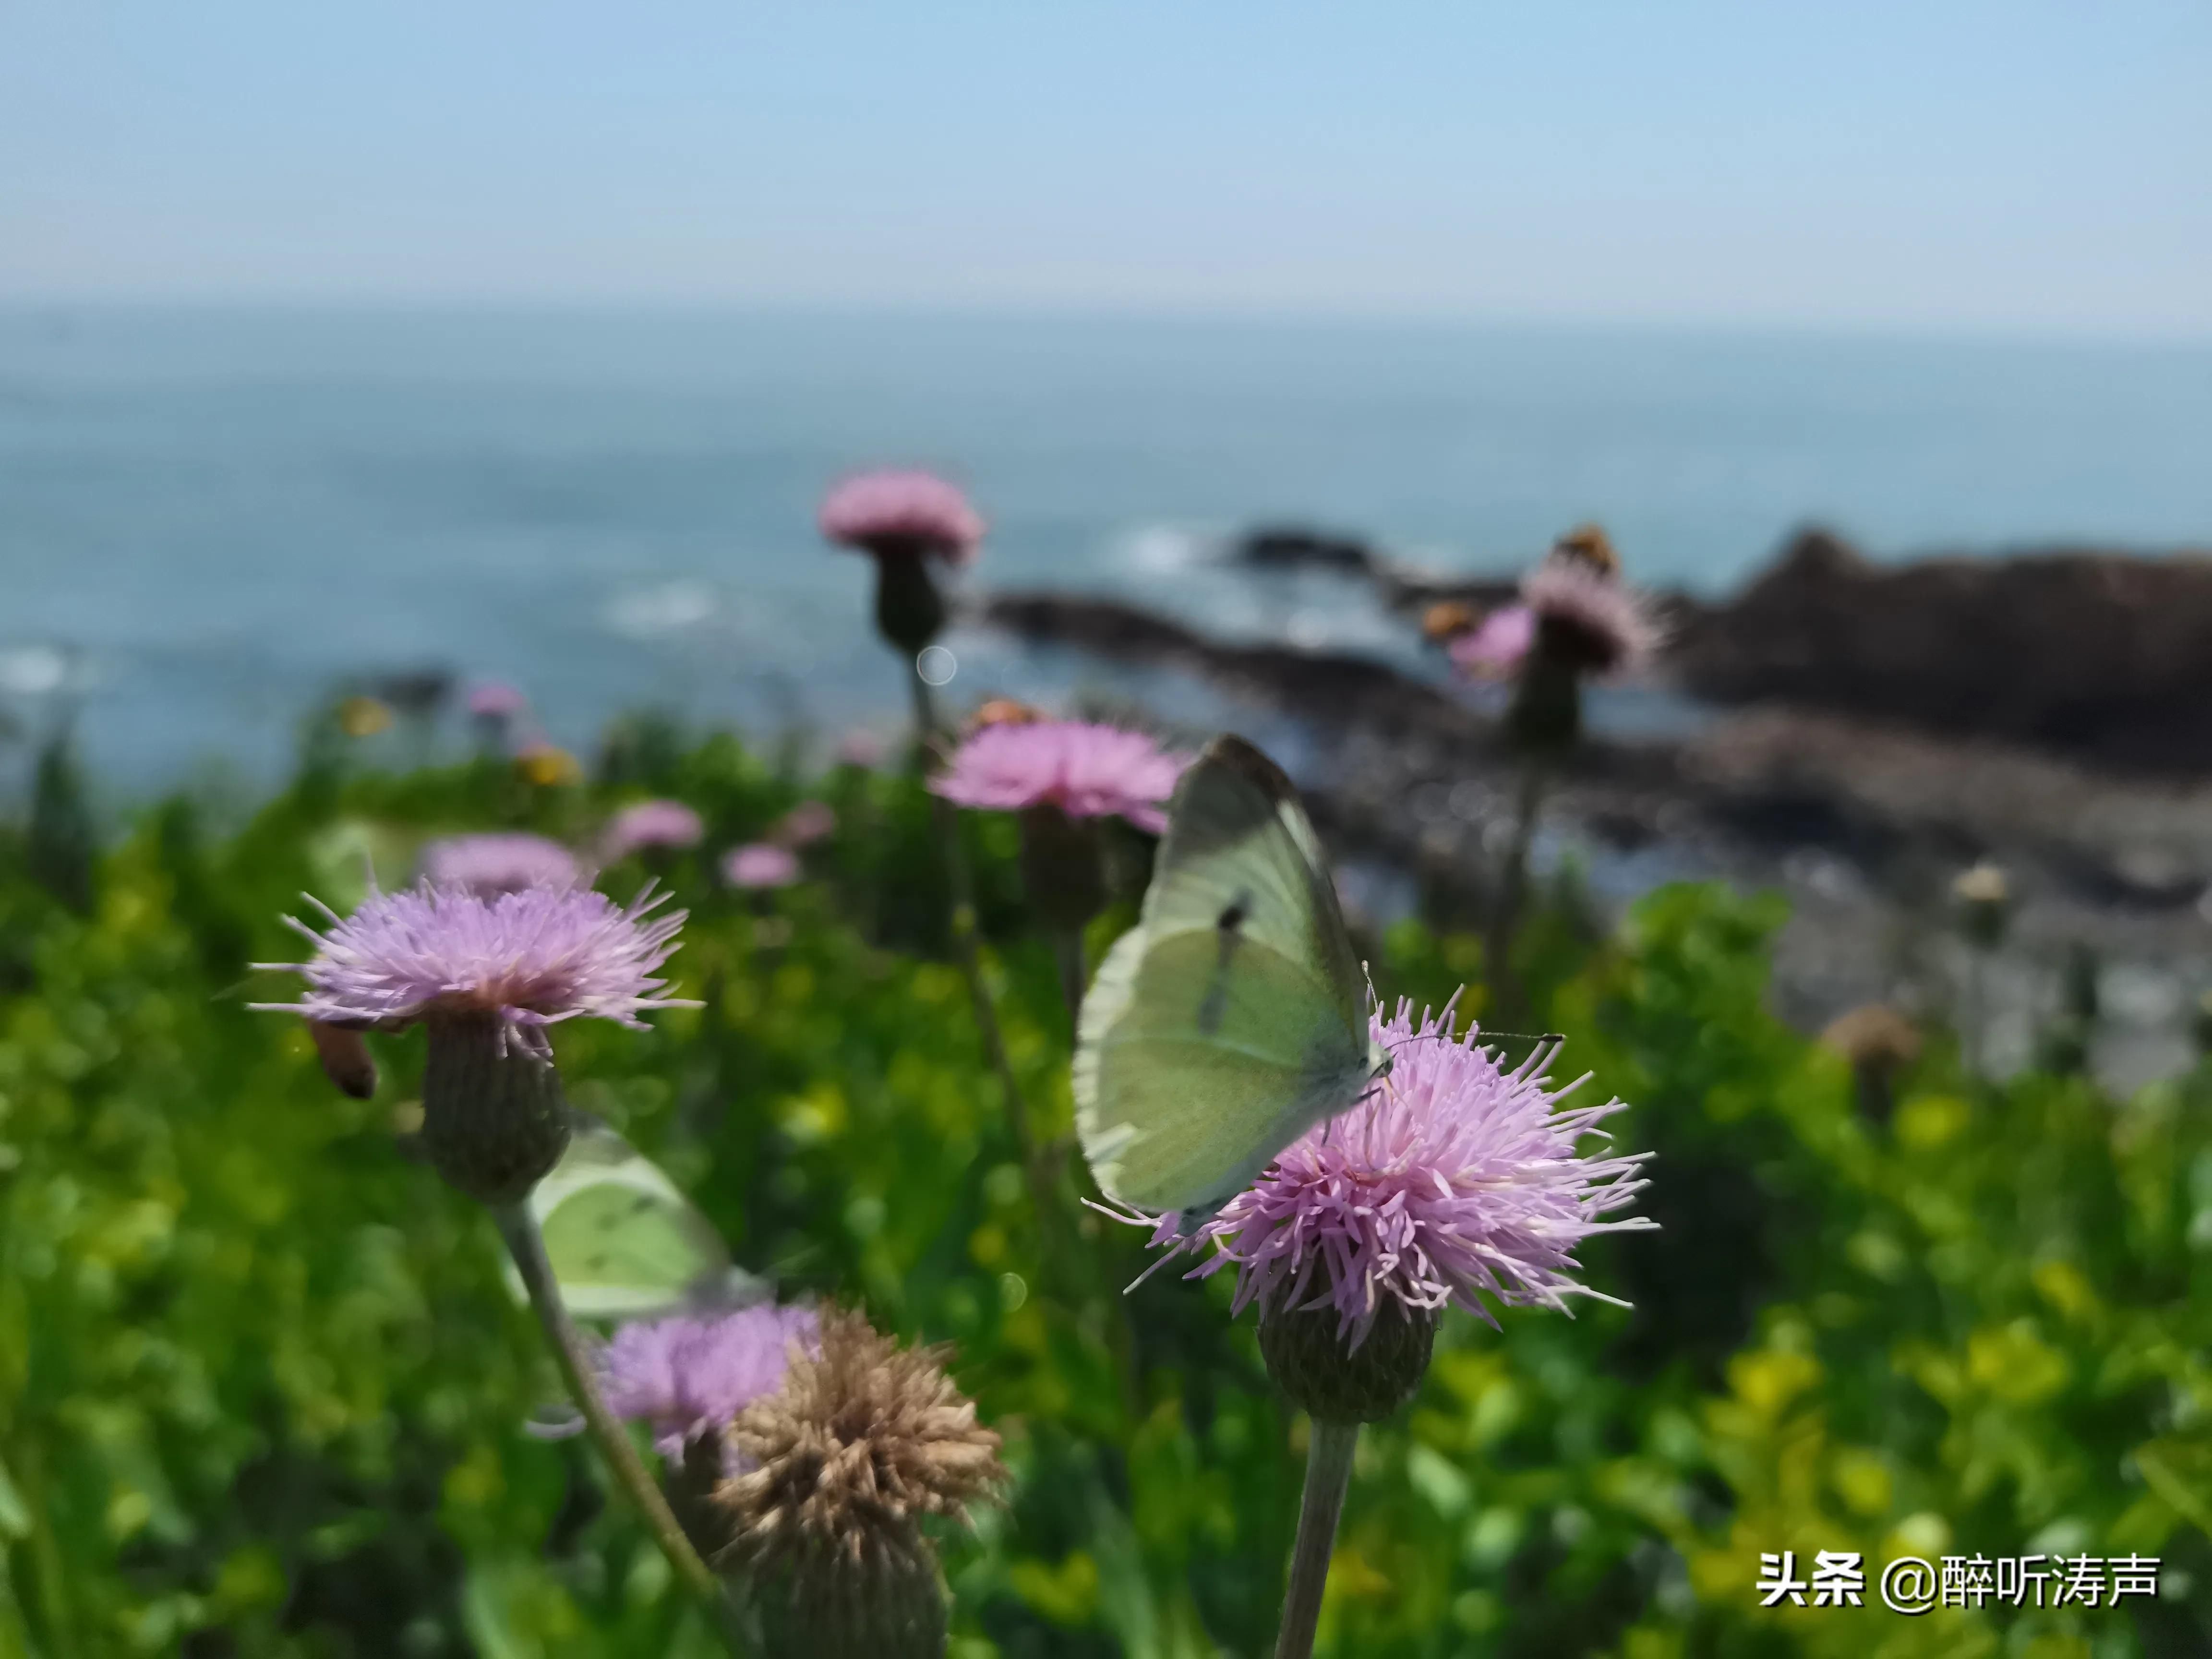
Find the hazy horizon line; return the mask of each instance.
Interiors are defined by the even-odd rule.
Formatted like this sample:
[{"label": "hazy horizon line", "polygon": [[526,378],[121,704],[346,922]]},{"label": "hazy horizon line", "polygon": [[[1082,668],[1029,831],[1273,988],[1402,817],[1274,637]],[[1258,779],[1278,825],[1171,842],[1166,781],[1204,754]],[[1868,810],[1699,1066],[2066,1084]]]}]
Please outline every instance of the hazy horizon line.
[{"label": "hazy horizon line", "polygon": [[0,314],[54,313],[343,315],[385,318],[478,316],[741,318],[933,323],[1062,323],[1550,334],[1621,334],[1978,343],[2142,349],[2212,350],[2212,331],[2165,331],[2157,327],[1951,319],[1615,315],[1274,305],[1238,307],[1207,302],[890,300],[830,297],[580,294],[234,293],[12,292],[0,288]]}]

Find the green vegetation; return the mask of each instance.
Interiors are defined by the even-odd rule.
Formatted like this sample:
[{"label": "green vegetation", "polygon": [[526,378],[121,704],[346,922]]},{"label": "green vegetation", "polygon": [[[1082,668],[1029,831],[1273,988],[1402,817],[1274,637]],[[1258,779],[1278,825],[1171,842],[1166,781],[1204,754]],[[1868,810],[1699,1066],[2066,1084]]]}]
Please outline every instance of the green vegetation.
[{"label": "green vegetation", "polygon": [[[408,1154],[421,1036],[374,1040],[384,1083],[366,1104],[331,1088],[297,1020],[246,1009],[293,992],[246,964],[299,955],[277,919],[306,888],[342,908],[361,893],[365,849],[392,877],[424,834],[507,826],[581,839],[621,800],[667,793],[700,809],[716,852],[814,795],[840,815],[805,884],[763,898],[720,890],[703,852],[661,872],[692,915],[675,969],[702,1010],[662,1014],[649,1034],[579,1021],[555,1036],[571,1097],[660,1158],[755,1269],[795,1292],[862,1300],[879,1326],[957,1345],[956,1374],[1006,1437],[1013,1501],[947,1551],[959,1659],[1267,1653],[1295,1514],[1304,1428],[1278,1406],[1225,1282],[1158,1278],[1122,1297],[1147,1260],[1140,1234],[1076,1207],[1080,1168],[1063,1170],[1069,1237],[1044,1241],[942,932],[945,903],[915,781],[848,768],[811,781],[722,737],[693,744],[647,726],[614,747],[596,783],[535,787],[495,763],[398,775],[353,771],[329,749],[236,835],[210,836],[186,801],[162,805],[83,875],[52,823],[7,845],[0,884],[0,1655],[707,1655],[719,1650],[582,1445],[523,1432],[558,1387],[533,1323],[503,1287],[491,1223]],[[1531,921],[1519,965],[1568,1068],[1634,1104],[1613,1124],[1623,1146],[1658,1150],[1644,1205],[1664,1231],[1597,1241],[1586,1279],[1635,1305],[1447,1321],[1422,1397],[1364,1438],[1322,1632],[1340,1656],[2183,1656],[2212,1646],[2212,1071],[2112,1103],[2078,1077],[1975,1082],[1941,1042],[1900,1083],[1887,1126],[1861,1117],[1846,1065],[1779,1025],[1762,1006],[1772,902],[1683,887],[1652,895],[1614,938],[1596,938],[1563,898]],[[2112,1607],[1888,1613],[1872,1581],[1890,1556],[2160,1555],[2164,1594]],[[1025,925],[1012,821],[966,817],[1013,1065],[1048,1132],[1066,1129],[1068,1029],[1048,949]],[[1371,944],[1378,989],[1438,1001],[1482,971],[1476,942],[1406,922]],[[1759,1553],[1864,1551],[1869,1607],[1759,1609]],[[1133,834],[1115,848],[1121,896],[1092,944],[1127,921],[1146,852]],[[605,873],[618,895],[646,878],[635,862]]]}]

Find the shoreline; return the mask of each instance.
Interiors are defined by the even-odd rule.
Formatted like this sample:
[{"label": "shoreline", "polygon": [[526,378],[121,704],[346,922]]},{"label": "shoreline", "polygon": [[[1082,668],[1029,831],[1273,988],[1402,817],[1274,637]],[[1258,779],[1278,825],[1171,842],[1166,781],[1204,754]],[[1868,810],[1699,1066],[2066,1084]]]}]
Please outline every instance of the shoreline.
[{"label": "shoreline", "polygon": [[[1608,908],[1677,875],[1778,889],[1791,899],[1792,918],[1776,944],[1777,1012],[1808,1030],[1866,1001],[1889,1000],[1920,1015],[1949,1016],[1960,1004],[1966,959],[1948,921],[1950,877],[1984,858],[2007,869],[2018,900],[2012,933],[1990,964],[1991,1018],[1982,1044],[1999,1070],[2025,1063],[2036,1024],[2057,1006],[2069,953],[2094,952],[2104,1012],[2095,1068],[2118,1087],[2172,1073],[2191,1059],[2193,1005],[2212,968],[2212,777],[2194,778],[2171,757],[2157,769],[2100,768],[2067,749],[1768,697],[1700,702],[1703,717],[1687,735],[1596,734],[1578,749],[1545,806],[1540,863],[1579,865],[1594,897]],[[1141,606],[1057,593],[1000,592],[975,607],[971,620],[1025,642],[1200,678],[1240,704],[1297,722],[1313,741],[1304,787],[1338,856],[1395,870],[1431,902],[1479,914],[1492,840],[1503,831],[1512,765],[1490,720],[1455,692],[1364,656],[1221,641]],[[2066,556],[2109,568],[2112,556]],[[2212,605],[2212,562],[2201,574]]]}]

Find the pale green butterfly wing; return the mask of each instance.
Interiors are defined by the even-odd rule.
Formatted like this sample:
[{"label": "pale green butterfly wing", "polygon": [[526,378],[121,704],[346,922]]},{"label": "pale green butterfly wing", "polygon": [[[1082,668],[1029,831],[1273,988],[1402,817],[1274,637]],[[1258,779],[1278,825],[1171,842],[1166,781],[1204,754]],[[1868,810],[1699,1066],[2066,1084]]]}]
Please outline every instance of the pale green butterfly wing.
[{"label": "pale green butterfly wing", "polygon": [[1226,736],[1208,747],[1179,785],[1139,924],[1109,954],[1083,1004],[1073,1076],[1079,1133],[1101,1189],[1115,1200],[1149,1212],[1207,1210],[1246,1185],[1293,1139],[1351,1103],[1388,1065],[1368,1036],[1363,979],[1318,843],[1287,779],[1250,744]]},{"label": "pale green butterfly wing", "polygon": [[1323,850],[1287,776],[1258,749],[1240,737],[1224,735],[1208,746],[1179,783],[1140,920],[1155,942],[1187,930],[1217,935],[1232,909],[1242,940],[1271,948],[1304,972],[1333,1001],[1345,1026],[1367,1047],[1364,973],[1349,937]]},{"label": "pale green butterfly wing", "polygon": [[[650,1316],[701,1301],[742,1298],[750,1282],[734,1267],[720,1233],[659,1167],[605,1124],[579,1124],[561,1161],[534,1190],[529,1202],[539,1224],[563,1302],[575,1318],[617,1319]],[[509,1285],[519,1296],[523,1287],[510,1266]]]}]

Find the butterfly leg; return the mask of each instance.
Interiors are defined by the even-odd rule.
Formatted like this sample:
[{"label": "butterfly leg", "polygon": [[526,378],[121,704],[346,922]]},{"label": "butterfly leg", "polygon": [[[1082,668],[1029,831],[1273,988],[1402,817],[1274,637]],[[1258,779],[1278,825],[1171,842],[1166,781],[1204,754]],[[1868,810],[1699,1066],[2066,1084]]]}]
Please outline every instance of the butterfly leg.
[{"label": "butterfly leg", "polygon": [[1178,1238],[1194,1238],[1204,1226],[1214,1219],[1225,1208],[1231,1199],[1225,1198],[1209,1206],[1194,1206],[1176,1212],[1176,1231]]}]

